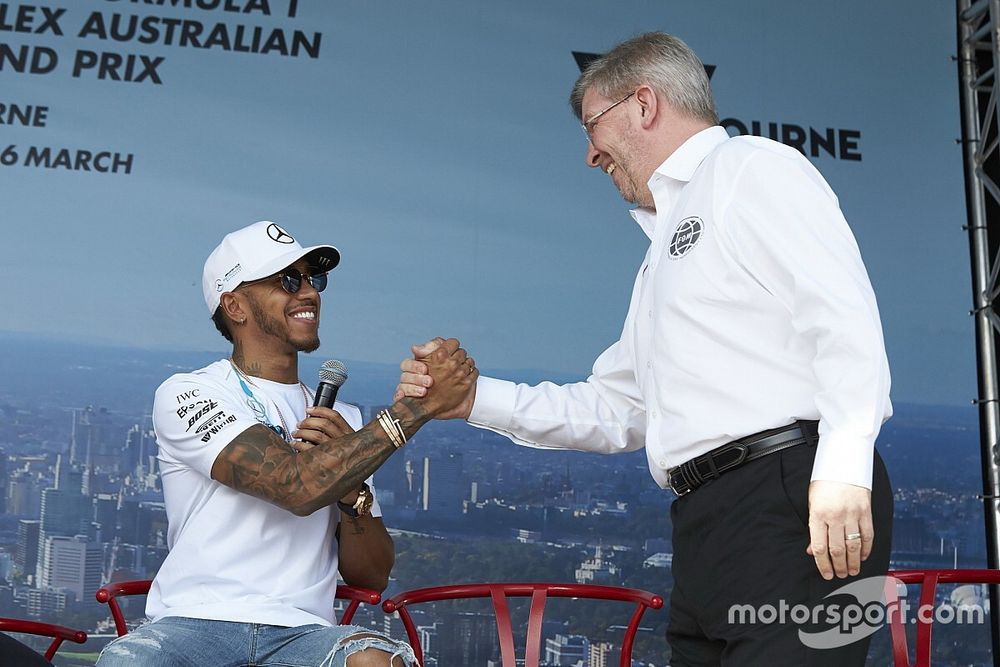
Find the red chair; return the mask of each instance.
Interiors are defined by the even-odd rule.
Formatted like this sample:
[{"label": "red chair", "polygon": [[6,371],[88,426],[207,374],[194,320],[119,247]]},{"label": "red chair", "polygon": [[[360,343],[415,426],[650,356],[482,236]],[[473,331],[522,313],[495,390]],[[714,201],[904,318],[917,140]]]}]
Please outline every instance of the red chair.
[{"label": "red chair", "polygon": [[541,583],[495,583],[454,585],[416,589],[400,593],[383,602],[382,607],[387,614],[398,611],[419,664],[423,664],[423,656],[417,632],[407,607],[412,604],[467,598],[491,598],[496,619],[503,667],[515,667],[516,662],[512,627],[508,603],[509,597],[531,597],[525,655],[523,667],[538,667],[540,660],[541,628],[545,602],[548,597],[601,599],[635,603],[636,607],[623,637],[620,663],[621,667],[630,667],[634,638],[646,608],[659,609],[664,605],[662,597],[642,590],[596,585]]},{"label": "red chair", "polygon": [[[128,632],[124,618],[116,598],[123,596],[138,595],[144,595],[148,593],[152,580],[135,580],[107,584],[98,589],[95,595],[98,602],[108,604],[115,623],[118,636],[122,636]],[[361,602],[376,606],[381,600],[381,594],[373,590],[339,584],[337,588],[336,599],[351,600],[339,620],[341,625],[350,624]]]},{"label": "red chair", "polygon": [[79,644],[85,643],[89,637],[86,632],[62,626],[32,621],[7,618],[0,618],[0,631],[30,634],[53,637],[51,644],[44,654],[46,660],[51,660],[64,640],[69,640]]},{"label": "red chair", "polygon": [[910,584],[921,584],[921,591],[918,609],[934,609],[936,592],[938,583],[973,584],[1000,584],[1000,570],[978,569],[960,569],[958,570],[907,570],[889,571],[886,586],[886,603],[890,624],[894,663],[896,667],[931,667],[931,637],[933,625],[933,614],[920,613],[911,607],[909,617],[916,620],[916,650],[913,664],[909,660],[905,625],[908,621],[898,610],[898,588],[895,580]]}]

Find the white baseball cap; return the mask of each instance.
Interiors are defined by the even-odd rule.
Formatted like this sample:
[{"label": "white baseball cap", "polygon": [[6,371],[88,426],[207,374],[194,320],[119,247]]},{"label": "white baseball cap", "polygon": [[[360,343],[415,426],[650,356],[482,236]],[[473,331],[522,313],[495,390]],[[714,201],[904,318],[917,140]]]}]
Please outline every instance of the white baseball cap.
[{"label": "white baseball cap", "polygon": [[214,314],[219,305],[222,293],[232,291],[242,283],[264,278],[278,272],[304,257],[321,271],[330,271],[340,263],[340,253],[334,246],[326,245],[303,247],[283,228],[271,221],[260,221],[226,235],[206,260],[203,271],[203,294],[210,313]]}]

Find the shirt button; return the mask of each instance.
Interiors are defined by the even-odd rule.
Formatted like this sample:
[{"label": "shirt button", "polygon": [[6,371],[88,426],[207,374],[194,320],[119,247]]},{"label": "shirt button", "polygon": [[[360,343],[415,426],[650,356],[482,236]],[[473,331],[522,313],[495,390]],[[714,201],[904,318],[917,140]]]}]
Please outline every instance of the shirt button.
[{"label": "shirt button", "polygon": [[653,311],[650,309],[648,312],[648,317],[651,318],[653,317]]},{"label": "shirt button", "polygon": [[651,362],[647,362],[646,367],[647,369],[651,369],[652,367],[652,366]]},{"label": "shirt button", "polygon": [[661,459],[658,463],[661,468],[668,468],[667,463],[665,460]]}]

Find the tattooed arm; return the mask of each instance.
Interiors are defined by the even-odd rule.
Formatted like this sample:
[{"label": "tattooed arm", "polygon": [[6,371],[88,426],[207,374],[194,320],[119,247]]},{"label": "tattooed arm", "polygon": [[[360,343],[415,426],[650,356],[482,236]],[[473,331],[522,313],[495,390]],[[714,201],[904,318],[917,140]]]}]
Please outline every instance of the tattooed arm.
[{"label": "tattooed arm", "polygon": [[[297,453],[279,436],[263,425],[252,425],[232,440],[216,458],[211,469],[212,478],[236,490],[266,500],[301,516],[305,516],[346,496],[359,487],[396,449],[378,422],[374,420],[355,433],[335,435],[336,429],[315,437],[314,446]],[[455,340],[453,345],[435,351],[427,362],[435,385],[425,398],[404,398],[388,408],[392,417],[398,419],[408,438],[429,420],[452,409],[466,395],[479,373],[465,363],[467,356]]]},{"label": "tattooed arm", "polygon": [[[273,503],[301,516],[308,515],[320,508],[334,503],[360,486],[396,449],[378,423],[373,421],[356,432],[339,437],[300,452],[296,451],[278,435],[263,425],[255,425],[242,432],[218,455],[212,468],[212,478],[234,489]],[[390,412],[401,424],[408,435],[419,429],[430,417],[420,404],[412,400],[408,405],[401,401],[390,407]]]}]

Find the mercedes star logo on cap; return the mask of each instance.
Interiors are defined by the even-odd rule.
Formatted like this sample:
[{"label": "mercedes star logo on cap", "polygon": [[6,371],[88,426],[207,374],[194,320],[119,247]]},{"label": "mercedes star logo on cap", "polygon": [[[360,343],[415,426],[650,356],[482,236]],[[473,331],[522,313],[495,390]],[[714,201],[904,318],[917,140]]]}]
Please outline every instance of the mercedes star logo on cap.
[{"label": "mercedes star logo on cap", "polygon": [[274,241],[285,244],[291,244],[295,242],[293,237],[282,229],[281,227],[274,223],[271,223],[267,228],[267,234]]}]

